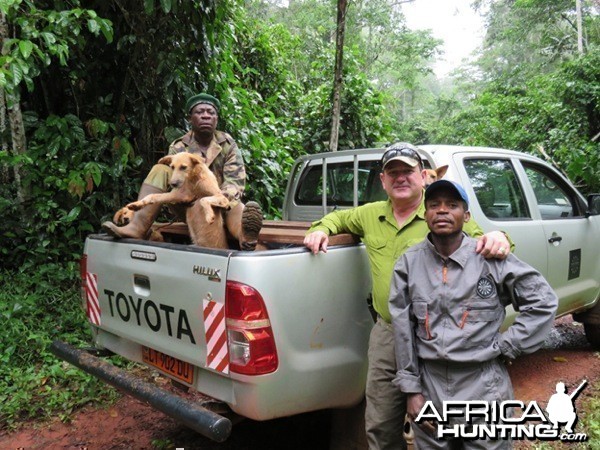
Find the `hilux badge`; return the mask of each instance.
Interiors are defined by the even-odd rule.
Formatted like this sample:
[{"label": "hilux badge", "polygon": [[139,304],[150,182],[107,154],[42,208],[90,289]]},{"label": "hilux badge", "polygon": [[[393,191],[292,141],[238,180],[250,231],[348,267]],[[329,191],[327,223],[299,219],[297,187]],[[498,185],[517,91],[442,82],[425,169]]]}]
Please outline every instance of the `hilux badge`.
[{"label": "hilux badge", "polygon": [[214,281],[221,282],[220,269],[216,269],[203,266],[197,266],[197,265],[193,267],[193,273],[199,275],[207,276],[209,280]]}]

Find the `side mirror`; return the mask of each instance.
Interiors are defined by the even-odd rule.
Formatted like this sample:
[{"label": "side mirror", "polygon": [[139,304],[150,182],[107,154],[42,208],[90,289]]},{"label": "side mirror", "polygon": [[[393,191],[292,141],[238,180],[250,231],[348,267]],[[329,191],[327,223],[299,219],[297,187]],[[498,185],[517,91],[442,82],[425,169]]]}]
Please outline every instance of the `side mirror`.
[{"label": "side mirror", "polygon": [[587,210],[585,215],[587,217],[595,215],[600,215],[600,193],[593,193],[595,194],[590,194],[587,199],[588,201]]}]

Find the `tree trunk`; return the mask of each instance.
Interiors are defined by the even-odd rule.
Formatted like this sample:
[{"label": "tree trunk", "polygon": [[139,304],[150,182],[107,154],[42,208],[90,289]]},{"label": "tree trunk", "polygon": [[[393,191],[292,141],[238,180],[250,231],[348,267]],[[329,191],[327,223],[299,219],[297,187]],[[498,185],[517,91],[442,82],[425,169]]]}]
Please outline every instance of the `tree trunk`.
[{"label": "tree trunk", "polygon": [[[12,148],[14,155],[24,155],[26,152],[26,140],[21,109],[20,110],[19,96],[6,93],[6,97],[8,108],[8,115],[11,128]],[[17,201],[22,205],[29,197],[29,191],[22,183],[22,163],[14,164],[14,175],[17,192]]]},{"label": "tree trunk", "polygon": [[[7,110],[11,129],[12,149],[14,155],[23,155],[26,151],[26,140],[21,109],[20,108],[20,97],[18,93],[18,86],[13,86],[8,89],[3,89],[1,93],[3,97],[3,105]],[[24,188],[21,181],[21,169],[22,165],[20,163],[13,166],[15,183],[17,191],[17,201],[21,206],[29,196],[27,189]],[[9,38],[8,27],[4,13],[0,13],[0,36],[2,43]]]},{"label": "tree trunk", "polygon": [[338,151],[339,131],[341,108],[341,94],[343,83],[343,53],[345,30],[345,21],[348,8],[348,0],[338,0],[337,13],[336,44],[336,51],[334,75],[333,95],[332,118],[332,124],[329,143],[329,147],[330,151]]},{"label": "tree trunk", "polygon": [[577,42],[578,52],[580,55],[583,54],[583,38],[582,15],[582,9],[581,0],[576,0],[576,7],[577,29],[577,35],[578,33]]},{"label": "tree trunk", "polygon": [[[5,100],[4,89],[0,87],[0,135],[2,136],[1,147],[1,151],[8,153],[8,142],[4,138],[6,135],[7,124],[6,119],[6,105]],[[8,166],[2,165],[0,168],[0,182],[7,185],[10,181]]]}]

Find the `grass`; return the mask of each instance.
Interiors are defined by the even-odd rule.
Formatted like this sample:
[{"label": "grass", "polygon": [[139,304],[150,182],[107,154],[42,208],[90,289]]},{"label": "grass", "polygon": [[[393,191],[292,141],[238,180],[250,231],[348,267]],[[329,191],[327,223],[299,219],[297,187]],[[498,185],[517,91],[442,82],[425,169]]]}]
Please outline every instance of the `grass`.
[{"label": "grass", "polygon": [[57,358],[47,349],[54,339],[60,339],[79,347],[89,345],[89,335],[86,318],[81,307],[78,266],[72,263],[63,265],[49,265],[38,267],[34,273],[0,271],[0,329],[2,333],[0,346],[0,429],[14,429],[29,419],[43,420],[57,417],[64,421],[68,420],[75,409],[92,402],[107,402],[118,397],[116,391],[93,377]]},{"label": "grass", "polygon": [[[600,381],[597,381],[588,387],[589,391],[585,399],[577,410],[579,421],[575,430],[578,432],[581,430],[588,435],[588,442],[580,448],[592,449],[590,448],[600,449]],[[595,354],[600,358],[600,354]],[[573,448],[577,447],[569,447]]]}]

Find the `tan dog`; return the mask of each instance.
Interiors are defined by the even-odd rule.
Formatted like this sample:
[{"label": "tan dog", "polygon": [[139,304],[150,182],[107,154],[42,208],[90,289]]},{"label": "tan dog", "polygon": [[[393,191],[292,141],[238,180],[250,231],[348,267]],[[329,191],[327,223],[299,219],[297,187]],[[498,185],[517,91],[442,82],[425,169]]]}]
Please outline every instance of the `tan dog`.
[{"label": "tan dog", "polygon": [[147,205],[161,203],[182,204],[186,211],[186,219],[190,232],[191,239],[195,245],[214,248],[228,248],[226,234],[221,211],[215,212],[214,208],[226,208],[229,204],[228,199],[222,194],[216,178],[200,156],[186,152],[182,152],[174,155],[165,156],[158,161],[159,164],[169,165],[173,171],[170,181],[171,191],[165,193],[151,194],[126,206],[129,210],[136,211]]},{"label": "tan dog", "polygon": [[425,181],[425,186],[427,186],[440,179],[446,174],[448,168],[448,164],[443,166],[439,167],[436,169],[425,169],[426,174]]}]

